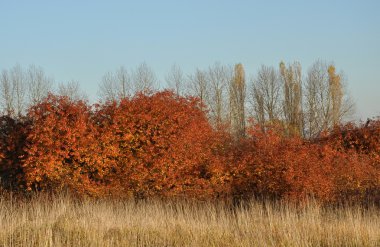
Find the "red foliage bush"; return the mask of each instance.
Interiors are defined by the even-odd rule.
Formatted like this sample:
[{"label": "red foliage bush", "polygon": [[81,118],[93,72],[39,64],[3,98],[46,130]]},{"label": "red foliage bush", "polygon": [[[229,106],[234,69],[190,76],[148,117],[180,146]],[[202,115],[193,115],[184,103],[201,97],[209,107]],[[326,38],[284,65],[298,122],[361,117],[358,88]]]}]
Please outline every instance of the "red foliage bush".
[{"label": "red foliage bush", "polygon": [[352,123],[338,126],[326,137],[318,140],[319,143],[328,145],[342,156],[346,157],[345,161],[340,162],[337,166],[340,170],[336,172],[337,181],[336,188],[339,192],[342,198],[349,200],[370,200],[380,202],[380,120],[369,120],[364,124],[356,125]]},{"label": "red foliage bush", "polygon": [[254,124],[249,128],[247,136],[238,140],[220,129],[216,130],[211,127],[198,99],[188,97],[180,97],[167,90],[150,95],[142,94],[116,102],[108,102],[92,106],[82,101],[73,101],[67,98],[51,95],[42,102],[30,108],[26,117],[14,119],[4,115],[0,119],[0,176],[3,184],[28,190],[51,190],[58,191],[66,188],[80,195],[130,197],[167,197],[226,198],[249,198],[256,196],[301,202],[311,196],[324,203],[380,201],[380,121],[370,121],[359,126],[352,124],[337,127],[319,139],[309,140],[287,136],[281,127],[272,126],[263,130]]},{"label": "red foliage bush", "polygon": [[31,124],[26,139],[22,167],[27,189],[50,190],[59,190],[67,188],[80,194],[88,194],[96,196],[112,195],[125,196],[188,196],[203,197],[212,196],[217,187],[217,183],[211,183],[212,172],[218,160],[214,154],[219,136],[211,127],[204,113],[200,109],[199,101],[193,98],[176,97],[172,92],[160,92],[150,96],[140,94],[131,99],[123,99],[120,103],[110,102],[96,106],[95,112],[83,101],[74,102],[65,97],[50,96],[44,101],[31,108],[28,113]]},{"label": "red foliage bush", "polygon": [[[343,144],[337,147],[337,131],[332,135],[318,141],[303,140],[297,137],[287,137],[283,135],[281,129],[270,129],[264,133],[258,127],[253,127],[248,138],[240,143],[238,147],[232,151],[232,155],[237,165],[233,170],[235,179],[233,192],[238,196],[251,197],[255,195],[297,201],[301,201],[313,197],[322,202],[329,203],[363,201],[370,199],[379,199],[378,194],[374,195],[380,190],[380,169],[376,154],[368,155],[368,148],[342,149],[348,139],[344,139]],[[368,141],[355,137],[355,143],[364,142],[367,148]],[[353,138],[353,134],[345,132],[345,137]],[[376,150],[375,145],[371,142],[372,150]],[[358,150],[366,150],[365,154]],[[375,140],[380,136],[374,136]]]},{"label": "red foliage bush", "polygon": [[18,189],[24,185],[23,174],[21,164],[21,159],[24,155],[24,151],[23,148],[25,144],[28,123],[26,119],[22,118],[18,119],[15,119],[9,116],[5,115],[0,117],[0,177],[2,186],[6,188]]},{"label": "red foliage bush", "polygon": [[92,121],[92,116],[90,107],[84,101],[78,101],[72,102],[69,98],[50,95],[42,102],[29,109],[27,117],[30,119],[31,123],[30,129],[27,134],[26,143],[24,148],[25,154],[22,165],[26,183],[27,189],[50,190],[59,190],[64,188],[68,188],[76,192],[94,194],[104,192],[104,177],[108,171],[109,165],[104,160],[97,144],[97,130]]},{"label": "red foliage bush", "polygon": [[114,168],[117,172],[121,184],[130,191],[139,196],[150,196],[154,195],[169,196],[185,195],[196,196],[207,196],[213,191],[208,182],[210,177],[210,169],[213,158],[212,150],[217,142],[216,137],[204,113],[200,109],[199,101],[193,98],[176,97],[172,92],[161,92],[150,96],[139,94],[131,99],[124,99],[118,104],[111,102],[98,107],[96,114],[96,121],[101,134],[100,139],[101,145],[113,150]]}]

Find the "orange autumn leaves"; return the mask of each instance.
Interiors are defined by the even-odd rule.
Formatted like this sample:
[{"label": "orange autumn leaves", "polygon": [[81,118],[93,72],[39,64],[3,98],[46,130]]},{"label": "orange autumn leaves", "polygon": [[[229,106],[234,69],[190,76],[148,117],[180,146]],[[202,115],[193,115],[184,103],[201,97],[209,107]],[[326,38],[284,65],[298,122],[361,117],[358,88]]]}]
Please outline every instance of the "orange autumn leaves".
[{"label": "orange autumn leaves", "polygon": [[248,129],[246,137],[237,140],[229,135],[228,128],[215,130],[211,127],[199,101],[194,98],[177,96],[171,92],[165,91],[149,95],[141,94],[115,102],[108,102],[91,106],[82,101],[73,101],[66,97],[50,95],[42,102],[30,108],[26,117],[15,119],[5,116],[1,117],[0,136],[0,169],[3,186],[25,190],[35,190],[58,191],[67,189],[79,195],[129,197],[133,196],[139,198],[154,197],[235,198],[249,198],[259,196],[298,201],[312,196],[323,202],[378,200],[380,191],[380,121],[373,121],[361,126],[350,124],[336,128],[318,139],[310,140],[286,136],[280,127],[270,126],[264,131],[253,123]]},{"label": "orange autumn leaves", "polygon": [[28,190],[35,189],[45,190],[50,189],[62,189],[66,187],[77,190],[98,190],[97,185],[103,178],[104,166],[100,161],[98,144],[96,145],[97,130],[92,122],[92,115],[89,106],[82,101],[72,102],[66,97],[59,97],[50,95],[47,99],[29,109],[28,116],[31,122],[26,140],[24,149],[26,153],[22,165],[25,176],[25,185]]},{"label": "orange autumn leaves", "polygon": [[[311,196],[325,202],[364,202],[375,201],[380,202],[380,165],[379,154],[380,121],[372,121],[370,126],[354,126],[350,124],[344,126],[336,127],[330,134],[323,138],[314,140],[304,140],[298,137],[286,137],[279,129],[269,130],[264,134],[257,126],[251,132],[251,137],[245,140],[243,149],[238,153],[240,181],[239,185],[247,185],[236,187],[240,190],[248,187],[250,191],[276,198],[284,198],[299,201]],[[242,190],[241,194],[246,195],[247,191]],[[354,142],[357,146],[347,144]],[[364,138],[366,135],[371,141]]]},{"label": "orange autumn leaves", "polygon": [[198,101],[192,98],[186,98],[178,97],[169,92],[162,92],[149,96],[139,94],[131,99],[124,99],[118,104],[112,102],[98,107],[95,117],[99,134],[99,141],[105,152],[114,151],[107,157],[112,157],[113,161],[112,169],[116,175],[115,179],[119,181],[121,187],[138,196],[151,196],[158,195],[167,196],[185,194],[195,195],[207,191],[207,184],[206,177],[212,155],[212,145],[214,133],[204,114],[200,109]]},{"label": "orange autumn leaves", "polygon": [[192,98],[175,97],[171,92],[163,92],[148,96],[140,93],[131,99],[125,99],[119,102],[109,102],[102,105],[97,105],[92,109],[82,101],[72,102],[67,98],[50,95],[45,101],[31,108],[27,116],[32,120],[32,125],[28,134],[25,147],[26,155],[22,165],[27,189],[59,189],[68,188],[76,192],[98,196],[109,195],[127,196],[132,195],[144,197],[158,195],[167,196],[183,194],[195,195],[208,190],[206,178],[212,157],[212,144],[214,133],[205,116],[199,109],[199,102]]}]

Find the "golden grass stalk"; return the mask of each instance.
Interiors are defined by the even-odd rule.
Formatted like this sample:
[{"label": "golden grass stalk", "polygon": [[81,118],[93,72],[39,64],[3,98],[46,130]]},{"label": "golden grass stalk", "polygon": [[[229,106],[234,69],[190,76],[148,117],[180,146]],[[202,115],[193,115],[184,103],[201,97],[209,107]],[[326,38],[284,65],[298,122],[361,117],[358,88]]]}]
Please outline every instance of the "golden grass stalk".
[{"label": "golden grass stalk", "polygon": [[66,194],[52,196],[38,195],[30,199],[15,199],[10,196],[0,196],[0,246],[92,246],[198,246],[335,246],[380,246],[380,212],[375,208],[365,209],[358,207],[324,208],[315,203],[310,203],[301,208],[289,204],[252,201],[245,205],[232,208],[221,203],[209,203],[176,201],[151,200],[138,202],[131,200],[95,200],[89,199],[77,200]]}]

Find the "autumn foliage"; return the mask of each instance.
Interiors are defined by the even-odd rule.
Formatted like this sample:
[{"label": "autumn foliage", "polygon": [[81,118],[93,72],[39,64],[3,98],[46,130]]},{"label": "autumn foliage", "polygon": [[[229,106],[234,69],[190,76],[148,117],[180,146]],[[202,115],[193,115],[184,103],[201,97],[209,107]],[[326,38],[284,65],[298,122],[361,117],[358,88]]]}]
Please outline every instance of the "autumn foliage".
[{"label": "autumn foliage", "polygon": [[[379,151],[370,151],[366,148],[358,146],[367,145],[365,140],[357,141],[367,128],[357,127],[354,133],[350,125],[335,128],[333,133],[320,140],[304,140],[298,137],[286,137],[277,129],[269,129],[265,134],[257,127],[253,127],[250,138],[246,139],[240,146],[234,150],[234,156],[237,161],[236,173],[238,177],[236,189],[241,196],[248,196],[255,194],[297,201],[301,201],[309,197],[313,197],[324,202],[350,202],[379,200],[378,194],[380,186],[380,175],[378,155]],[[359,152],[355,149],[347,148],[347,143],[355,140],[356,148],[368,150],[367,153]],[[373,140],[379,137],[373,135]],[[373,144],[375,146],[380,144]]]},{"label": "autumn foliage", "polygon": [[302,201],[311,196],[323,202],[363,202],[380,200],[380,120],[373,120],[361,125],[350,124],[339,126],[313,140],[307,140],[297,136],[286,135],[280,124],[263,128],[252,121],[247,130],[247,135],[238,139],[231,137],[228,131],[215,130],[210,124],[199,100],[191,97],[180,97],[169,91],[150,94],[138,94],[131,98],[101,103],[91,106],[86,101],[72,100],[67,97],[50,95],[43,101],[31,107],[25,117],[13,118],[5,115],[0,118],[0,173],[2,186],[13,190],[30,191],[52,191],[69,190],[77,194],[99,197],[111,196],[144,198],[151,197],[234,198],[241,199],[259,196],[285,200]]}]

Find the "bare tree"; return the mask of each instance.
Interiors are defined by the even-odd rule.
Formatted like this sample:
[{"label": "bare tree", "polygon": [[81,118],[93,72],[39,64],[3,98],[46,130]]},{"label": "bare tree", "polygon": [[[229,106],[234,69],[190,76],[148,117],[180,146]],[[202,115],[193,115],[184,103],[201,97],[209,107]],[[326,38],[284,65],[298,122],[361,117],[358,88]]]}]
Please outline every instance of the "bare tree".
[{"label": "bare tree", "polygon": [[1,76],[0,80],[1,88],[1,95],[3,108],[7,114],[14,116],[20,116],[24,111],[26,107],[25,97],[26,89],[25,80],[25,76],[23,71],[20,65],[16,65],[9,70],[3,70]]},{"label": "bare tree", "polygon": [[189,84],[190,94],[191,94],[199,98],[201,102],[203,108],[203,104],[206,104],[208,96],[208,83],[207,72],[203,71],[197,68],[194,74],[189,76],[189,80],[188,78]]},{"label": "bare tree", "polygon": [[99,87],[99,93],[100,97],[106,101],[114,101],[118,99],[118,88],[116,80],[113,73],[109,72],[107,72],[103,77]]},{"label": "bare tree", "polygon": [[153,70],[144,62],[137,67],[133,74],[134,87],[134,91],[137,92],[145,92],[154,89],[157,82],[157,79],[155,74]]},{"label": "bare tree", "polygon": [[333,65],[328,65],[324,62],[318,60],[313,64],[309,70],[306,78],[305,93],[305,109],[304,113],[305,121],[306,137],[312,138],[318,136],[323,130],[327,130],[335,125],[340,123],[343,119],[351,114],[353,109],[353,103],[346,91],[342,81],[343,75],[336,75],[335,68]]},{"label": "bare tree", "polygon": [[48,94],[52,87],[52,80],[46,76],[42,68],[31,65],[28,70],[26,74],[26,79],[28,87],[28,91],[29,99],[30,104],[35,104],[41,102]]},{"label": "bare tree", "polygon": [[239,63],[235,65],[233,77],[230,84],[230,93],[229,91],[230,99],[230,115],[232,131],[237,138],[245,137],[245,105],[246,91],[245,74],[243,65]]},{"label": "bare tree", "polygon": [[327,71],[327,66],[324,62],[320,61],[316,61],[311,67],[308,72],[306,79],[305,92],[305,110],[304,114],[306,127],[306,136],[310,138],[318,135],[323,129],[327,129],[330,124],[330,104],[331,106],[329,91]]},{"label": "bare tree", "polygon": [[15,65],[11,70],[11,78],[13,87],[15,106],[15,114],[17,114],[17,116],[21,116],[21,114],[25,111],[26,105],[25,99],[27,86],[26,83],[25,78],[25,74],[22,69],[20,65]]},{"label": "bare tree", "polygon": [[166,81],[167,81],[169,87],[175,90],[175,93],[178,95],[182,95],[184,80],[184,76],[182,71],[180,67],[175,64],[173,64],[169,72],[166,77]]},{"label": "bare tree", "polygon": [[264,99],[264,95],[263,93],[257,86],[253,85],[250,96],[251,96],[251,102],[253,107],[254,115],[255,118],[258,123],[261,127],[262,130],[265,131],[266,119],[265,114]]},{"label": "bare tree", "polygon": [[7,70],[3,70],[1,74],[0,80],[1,92],[1,105],[3,110],[6,114],[10,115],[14,114],[14,110],[13,96],[14,92],[13,91],[13,87],[11,83],[11,78],[10,80],[9,74]]},{"label": "bare tree", "polygon": [[303,131],[302,101],[302,82],[301,65],[296,62],[292,65],[288,65],[288,69],[282,61],[280,64],[280,73],[281,77],[284,87],[284,94],[283,111],[287,130],[289,135],[296,135],[300,136],[304,134]]},{"label": "bare tree", "polygon": [[116,72],[116,77],[118,84],[118,97],[121,99],[126,98],[131,96],[132,92],[131,76],[128,72],[127,69],[122,66]]},{"label": "bare tree", "polygon": [[267,123],[273,123],[280,119],[282,98],[281,97],[281,83],[278,72],[273,67],[269,67],[262,65],[258,72],[257,77],[253,80],[252,85],[250,91],[250,95],[255,117],[263,129]]},{"label": "bare tree", "polygon": [[52,85],[52,80],[47,77],[41,67],[37,67],[33,65],[29,66],[27,71],[23,70],[20,65],[16,65],[8,71],[4,70],[1,77],[1,93],[2,101],[4,105],[6,112],[15,116],[21,116],[25,111],[28,105],[35,104],[41,101],[45,97],[46,97],[51,89]]},{"label": "bare tree", "polygon": [[322,131],[330,128],[334,125],[339,123],[341,120],[340,116],[343,102],[343,88],[340,80],[340,76],[335,74],[335,68],[331,65],[328,66],[325,62],[318,61],[313,64],[308,73],[306,80],[306,110],[305,116],[307,119],[308,127],[309,137],[315,137]]},{"label": "bare tree", "polygon": [[341,97],[339,105],[339,111],[337,111],[336,120],[337,124],[341,123],[343,121],[348,120],[352,117],[355,112],[355,103],[348,89],[347,79],[346,79],[343,71],[342,70],[339,74],[340,86],[339,85],[341,92]]},{"label": "bare tree", "polygon": [[86,100],[87,98],[87,97],[84,92],[80,89],[80,86],[78,82],[73,80],[66,83],[60,83],[58,86],[58,94],[62,96],[66,96],[69,98],[73,101]]},{"label": "bare tree", "polygon": [[107,101],[110,100],[121,100],[119,99],[130,97],[132,93],[132,89],[131,76],[123,66],[114,72],[107,72],[103,77],[100,86],[100,97]]},{"label": "bare tree", "polygon": [[211,111],[211,116],[212,120],[216,127],[220,126],[226,119],[227,113],[226,115],[226,110],[228,110],[228,105],[225,99],[226,99],[227,87],[231,81],[233,72],[231,68],[227,66],[224,66],[218,63],[214,64],[214,66],[210,67],[208,71],[208,76],[209,84],[208,82],[209,90],[208,105]]}]

